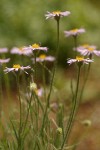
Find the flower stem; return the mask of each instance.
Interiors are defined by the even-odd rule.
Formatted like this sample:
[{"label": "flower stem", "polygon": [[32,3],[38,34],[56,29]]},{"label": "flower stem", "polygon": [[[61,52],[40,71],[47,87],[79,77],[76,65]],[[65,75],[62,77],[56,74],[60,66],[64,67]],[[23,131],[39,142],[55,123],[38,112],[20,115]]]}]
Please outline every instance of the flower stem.
[{"label": "flower stem", "polygon": [[59,49],[59,18],[57,21],[57,43],[56,56],[56,60],[57,60]]},{"label": "flower stem", "polygon": [[[1,120],[2,112],[2,108],[3,96],[2,81],[2,77],[0,75],[0,118]],[[1,70],[0,69],[0,71],[1,71]]]},{"label": "flower stem", "polygon": [[84,82],[82,88],[80,95],[80,98],[79,99],[81,103],[82,99],[85,87],[86,83],[88,79],[89,74],[91,66],[91,63],[89,63],[86,75],[85,76]]},{"label": "flower stem", "polygon": [[44,113],[42,125],[40,133],[42,135],[43,134],[43,130],[44,128],[47,115],[47,112],[50,105],[50,98],[52,90],[54,80],[55,72],[57,64],[57,60],[59,49],[59,19],[55,21],[57,21],[57,41],[56,54],[55,55],[56,59],[54,63],[53,71],[50,84],[50,88],[49,93],[47,99],[47,101]]},{"label": "flower stem", "polygon": [[56,59],[54,63],[54,65],[52,77],[51,81],[50,90],[48,97],[48,107],[49,105],[50,101],[49,103],[50,99],[51,93],[53,85],[54,78],[55,74],[56,67],[57,65],[57,61],[59,49],[59,18],[57,21],[57,42],[56,55],[55,54]]},{"label": "flower stem", "polygon": [[20,90],[19,78],[19,74],[17,74],[16,79],[18,91],[18,96],[20,108],[20,118],[19,127],[18,136],[19,134],[18,143],[18,149],[21,149],[22,145],[21,137],[22,125],[22,107],[21,103]]},{"label": "flower stem", "polygon": [[27,112],[25,121],[23,127],[23,134],[25,130],[28,122],[29,113],[31,105],[32,99],[32,92],[31,94],[30,101],[28,103]]},{"label": "flower stem", "polygon": [[74,36],[74,40],[75,50],[75,54],[74,54],[76,58],[77,52],[77,36]]},{"label": "flower stem", "polygon": [[43,79],[44,94],[44,99],[46,103],[46,84],[45,71],[45,62],[43,62],[42,73],[43,77],[42,75]]},{"label": "flower stem", "polygon": [[36,64],[37,66],[36,59],[37,53],[35,51],[34,54],[34,78],[36,83],[36,80],[37,71],[37,67]]},{"label": "flower stem", "polygon": [[65,136],[61,146],[61,150],[63,149],[65,142],[68,144],[68,141],[71,131],[75,118],[76,114],[79,104],[78,100],[77,99],[79,86],[80,72],[81,67],[78,67],[77,83],[76,88],[75,96],[74,96],[71,110],[69,119],[67,125],[65,132]]}]

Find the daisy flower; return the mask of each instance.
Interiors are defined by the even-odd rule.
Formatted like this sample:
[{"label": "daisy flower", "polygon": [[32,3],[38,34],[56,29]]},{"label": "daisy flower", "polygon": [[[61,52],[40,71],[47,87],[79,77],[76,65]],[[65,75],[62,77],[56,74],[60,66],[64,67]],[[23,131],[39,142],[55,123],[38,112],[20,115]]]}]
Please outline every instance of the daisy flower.
[{"label": "daisy flower", "polygon": [[[36,58],[36,62],[40,62],[49,61],[51,62],[55,60],[55,57],[51,56],[46,56],[45,54],[41,54],[40,56]],[[33,64],[35,60],[33,57],[32,61],[33,59]]]},{"label": "daisy flower", "polygon": [[7,53],[8,51],[8,49],[6,48],[0,48],[0,53]]},{"label": "daisy flower", "polygon": [[100,51],[96,50],[96,46],[92,45],[84,44],[86,45],[84,45],[77,47],[76,51],[77,49],[78,53],[79,51],[81,55],[86,56],[86,55],[89,56],[95,54],[96,56],[100,56]]},{"label": "daisy flower", "polygon": [[89,63],[94,61],[88,58],[85,59],[84,57],[76,56],[76,58],[75,59],[71,59],[69,58],[67,62],[69,65],[70,65],[76,62],[79,63],[85,64],[89,64]]},{"label": "daisy flower", "polygon": [[60,17],[68,16],[70,13],[69,11],[63,11],[65,12],[58,11],[48,12],[48,10],[46,16],[45,14],[46,19],[50,19],[49,18],[53,19],[53,18],[57,20],[58,19],[60,19]]},{"label": "daisy flower", "polygon": [[84,44],[82,45],[78,47],[77,46],[77,50],[81,51],[79,50],[81,49],[86,49],[90,47],[91,48],[97,49],[96,48],[96,46],[94,45]]},{"label": "daisy flower", "polygon": [[81,28],[79,29],[73,29],[68,31],[64,31],[66,37],[72,36],[76,37],[76,36],[85,32],[85,29]]},{"label": "daisy flower", "polygon": [[7,68],[3,71],[6,73],[13,72],[23,71],[27,74],[28,74],[25,70],[32,68],[29,66],[24,67],[19,65],[20,64],[14,64],[12,68],[5,67]]},{"label": "daisy flower", "polygon": [[42,47],[38,44],[34,43],[36,44],[33,44],[27,47],[23,47],[27,50],[36,51],[37,50],[39,50],[42,51],[40,50],[45,51],[47,52],[48,48],[46,47]]},{"label": "daisy flower", "polygon": [[0,64],[7,63],[10,61],[10,58],[6,58],[8,59],[0,59]]},{"label": "daisy flower", "polygon": [[29,56],[32,54],[32,50],[28,49],[27,49],[24,47],[19,48],[15,47],[14,46],[11,50],[11,54],[26,55]]}]

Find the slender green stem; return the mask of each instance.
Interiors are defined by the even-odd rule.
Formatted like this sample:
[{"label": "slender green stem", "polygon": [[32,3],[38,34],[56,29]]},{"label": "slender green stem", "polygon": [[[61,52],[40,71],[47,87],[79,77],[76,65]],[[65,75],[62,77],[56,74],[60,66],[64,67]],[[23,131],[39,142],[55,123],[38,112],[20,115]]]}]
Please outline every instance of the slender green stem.
[{"label": "slender green stem", "polygon": [[68,140],[71,132],[72,127],[76,114],[79,104],[78,100],[77,100],[79,85],[80,71],[80,69],[82,68],[78,67],[78,71],[77,80],[77,84],[74,99],[73,97],[73,101],[70,115],[67,125],[65,133],[65,136],[61,146],[61,150],[63,149],[65,142],[68,144]]},{"label": "slender green stem", "polygon": [[[0,120],[1,118],[2,114],[1,116],[2,112],[2,107],[3,95],[2,82],[2,76],[0,76]],[[0,71],[1,71],[1,70],[0,69]]]},{"label": "slender green stem", "polygon": [[50,105],[50,98],[53,86],[54,79],[56,67],[57,65],[57,60],[59,49],[59,19],[55,20],[57,21],[57,42],[56,55],[55,53],[56,57],[55,55],[56,59],[54,63],[53,71],[51,80],[50,85],[50,89],[47,99],[47,101],[44,114],[43,118],[42,125],[40,133],[42,136],[45,124],[45,121],[47,116],[47,112]]},{"label": "slender green stem", "polygon": [[19,80],[19,76],[18,74],[18,79],[17,83],[18,87],[18,93],[20,105],[20,127],[21,129],[22,119],[22,107],[21,103],[20,90]]},{"label": "slender green stem", "polygon": [[37,94],[34,92],[34,94],[38,104],[38,107],[40,107],[43,113],[44,111],[43,105]]},{"label": "slender green stem", "polygon": [[46,102],[46,84],[45,71],[45,62],[43,62],[42,73],[43,77],[43,81],[44,93],[44,99]]},{"label": "slender green stem", "polygon": [[36,125],[36,131],[38,131],[38,123],[39,111],[39,104],[36,98],[36,96],[35,91],[33,95],[34,99],[35,104],[34,102],[34,104],[35,108],[34,106],[35,113]]},{"label": "slender green stem", "polygon": [[22,107],[21,103],[20,90],[19,77],[19,72],[16,76],[16,79],[18,91],[18,97],[20,105],[20,120],[19,127],[19,131],[18,135],[19,133],[18,142],[18,150],[20,150],[22,146],[21,136],[22,126]]},{"label": "slender green stem", "polygon": [[74,97],[74,93],[73,86],[73,82],[71,78],[70,89],[71,87],[72,97]]},{"label": "slender green stem", "polygon": [[83,95],[86,84],[86,83],[88,79],[89,74],[91,66],[91,63],[89,63],[86,75],[85,76],[84,82],[81,90],[80,96],[79,100],[80,98],[80,102],[81,102]]},{"label": "slender green stem", "polygon": [[48,100],[48,108],[49,106],[50,101],[49,103],[50,100],[51,93],[53,85],[53,84],[55,73],[56,68],[57,64],[57,61],[59,49],[59,18],[57,21],[57,43],[56,56],[55,54],[56,59],[54,63],[54,65],[52,77],[51,81],[50,90],[47,100]]},{"label": "slender green stem", "polygon": [[74,40],[75,50],[75,58],[77,55],[77,36],[74,36]]},{"label": "slender green stem", "polygon": [[[91,66],[91,63],[89,63],[86,75],[85,76],[83,85],[81,90],[80,97],[80,101],[81,103],[84,91],[86,84],[86,83],[88,79],[89,74]],[[90,54],[89,58],[92,59],[92,54]]]},{"label": "slender green stem", "polygon": [[55,58],[56,56],[56,61],[57,61],[59,50],[59,18],[57,21],[57,46],[56,53]]},{"label": "slender green stem", "polygon": [[32,94],[31,92],[30,102],[29,100],[28,105],[27,112],[25,122],[23,128],[23,132],[24,132],[27,125],[29,114],[30,109],[32,100]]},{"label": "slender green stem", "polygon": [[37,70],[37,66],[35,65],[37,65],[36,61],[36,57],[37,55],[35,51],[34,53],[34,78],[36,83],[36,80]]}]

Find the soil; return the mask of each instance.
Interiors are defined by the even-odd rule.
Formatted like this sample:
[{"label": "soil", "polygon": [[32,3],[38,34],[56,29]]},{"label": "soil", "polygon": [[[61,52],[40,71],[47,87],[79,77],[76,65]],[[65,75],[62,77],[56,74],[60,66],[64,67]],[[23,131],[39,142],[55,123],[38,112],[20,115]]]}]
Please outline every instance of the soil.
[{"label": "soil", "polygon": [[70,143],[77,144],[76,149],[74,150],[78,149],[76,150],[100,150],[100,100],[96,100],[98,101],[90,101],[82,104],[79,109],[77,116],[77,118],[74,125],[72,134],[71,135],[70,139]]}]

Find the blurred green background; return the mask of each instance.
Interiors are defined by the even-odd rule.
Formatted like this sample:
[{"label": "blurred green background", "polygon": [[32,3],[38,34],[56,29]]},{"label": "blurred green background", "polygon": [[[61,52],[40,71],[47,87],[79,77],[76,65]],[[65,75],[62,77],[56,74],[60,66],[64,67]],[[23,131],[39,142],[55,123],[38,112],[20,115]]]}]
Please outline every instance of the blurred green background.
[{"label": "blurred green background", "polygon": [[100,35],[99,33],[100,29],[100,18],[99,16],[100,12],[99,8],[100,4],[100,1],[90,0],[37,0],[0,0],[0,47],[8,47],[9,49],[14,46],[18,46],[19,47],[25,45],[29,45],[35,42],[39,43],[40,42],[43,46],[47,46],[49,49],[50,54],[51,52],[52,54],[56,47],[56,24],[55,20],[46,20],[45,17],[46,12],[49,11],[61,10],[62,11],[69,10],[72,14],[67,17],[62,18],[60,24],[60,42],[59,63],[62,64],[66,63],[65,61],[67,57],[68,55],[68,57],[72,55],[73,40],[70,38],[65,38],[63,31],[65,30],[69,30],[73,28],[81,28],[79,27],[85,28],[87,32],[79,37],[78,42],[80,44],[82,44],[87,43],[96,45],[100,48],[100,41],[99,43]]}]

